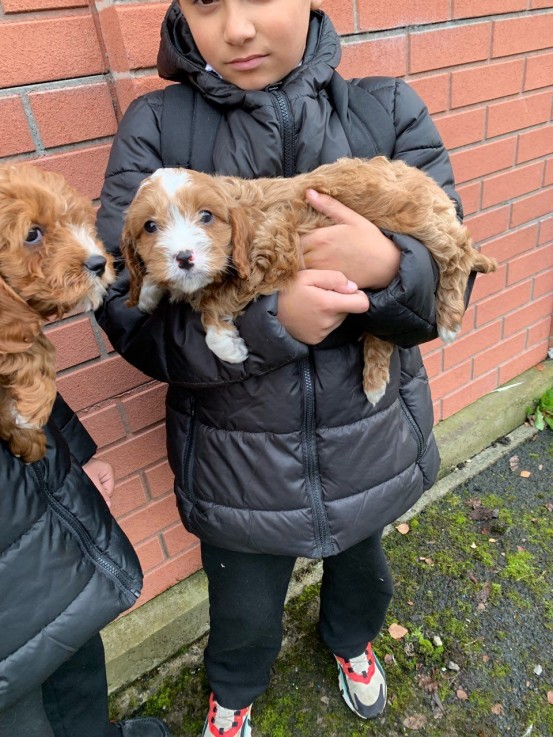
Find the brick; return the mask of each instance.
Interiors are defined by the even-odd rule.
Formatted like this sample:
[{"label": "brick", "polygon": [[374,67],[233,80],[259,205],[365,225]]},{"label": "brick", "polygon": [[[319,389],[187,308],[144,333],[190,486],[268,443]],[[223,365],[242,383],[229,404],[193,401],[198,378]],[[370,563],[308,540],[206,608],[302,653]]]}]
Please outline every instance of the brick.
[{"label": "brick", "polygon": [[547,319],[551,322],[551,317],[553,306],[553,295],[548,295],[534,301],[527,306],[504,318],[504,336],[507,337],[524,330],[537,323]]},{"label": "brick", "polygon": [[539,275],[536,275],[533,280],[533,298],[536,299],[540,297],[545,294],[549,294],[553,291],[553,286],[550,272]]},{"label": "brick", "polygon": [[32,109],[43,144],[47,147],[52,147],[109,136],[115,133],[117,123],[107,84],[92,84],[34,93],[29,95]]},{"label": "brick", "polygon": [[477,23],[469,25],[465,25],[420,33],[413,33],[410,37],[410,72],[414,73],[469,63],[488,59],[490,48],[492,27],[491,23]]},{"label": "brick", "polygon": [[547,270],[553,266],[553,243],[537,249],[530,252],[510,261],[508,265],[508,274],[507,283],[509,286],[516,283]]},{"label": "brick", "polygon": [[549,92],[527,95],[515,100],[506,101],[490,105],[488,109],[487,137],[489,138],[501,135],[515,130],[519,130],[543,123],[550,119],[553,94]]},{"label": "brick", "polygon": [[512,55],[551,47],[551,40],[553,36],[553,13],[524,17],[518,17],[513,19],[499,20],[494,23],[494,28],[492,50],[492,57],[498,57]]},{"label": "brick", "polygon": [[35,165],[51,171],[56,171],[65,176],[70,183],[82,194],[92,199],[98,198],[103,184],[103,177],[106,167],[111,144],[75,149],[64,153],[46,156],[31,162]]},{"label": "brick", "polygon": [[492,63],[460,70],[453,71],[451,79],[451,108],[456,108],[496,99],[519,93],[522,89],[524,68],[524,60],[518,59],[512,61]]},{"label": "brick", "polygon": [[546,161],[544,179],[543,183],[545,187],[546,186],[553,184],[553,158]]},{"label": "brick", "polygon": [[123,399],[121,404],[125,414],[129,428],[133,433],[149,425],[155,424],[165,419],[165,397],[167,390],[167,385],[156,383],[146,387],[143,391],[133,394],[128,398]]},{"label": "brick", "polygon": [[535,366],[547,357],[547,343],[534,348],[528,349],[523,352],[521,356],[513,358],[500,367],[499,374],[500,384],[504,384],[525,371]]},{"label": "brick", "polygon": [[137,545],[135,549],[140,561],[142,568],[145,573],[166,560],[167,558],[161,546],[160,539],[156,537],[151,540]]},{"label": "brick", "polygon": [[532,224],[509,233],[487,243],[485,251],[487,255],[496,259],[500,262],[505,262],[514,257],[532,249],[537,245],[538,235],[538,224]]},{"label": "brick", "polygon": [[165,530],[162,535],[169,557],[173,557],[180,553],[197,545],[199,540],[189,532],[187,532],[182,523],[176,525]]},{"label": "brick", "polygon": [[542,245],[553,240],[553,217],[549,216],[544,220],[540,222],[540,230],[539,235],[538,244]]},{"label": "brick", "polygon": [[553,186],[536,194],[531,195],[513,203],[511,217],[511,227],[516,227],[521,224],[545,216],[549,216],[553,211]]},{"label": "brick", "polygon": [[324,11],[331,19],[334,26],[339,34],[347,34],[351,33],[355,30],[354,21],[353,5],[350,3],[344,3],[343,0],[325,0]]},{"label": "brick", "polygon": [[506,231],[509,226],[510,210],[510,206],[504,206],[484,213],[467,218],[466,222],[475,243],[477,244],[487,239],[498,235]]},{"label": "brick", "polygon": [[75,15],[66,14],[62,17],[39,17],[19,22],[4,22],[0,24],[0,88],[98,74],[106,71],[93,20],[90,15],[80,13]]},{"label": "brick", "polygon": [[79,7],[87,7],[88,3],[84,0],[3,0],[3,7],[6,14],[34,11],[39,11]]},{"label": "brick", "polygon": [[547,317],[538,322],[534,325],[528,328],[527,335],[527,346],[530,347],[545,343],[547,346],[551,331],[551,317],[550,313]]},{"label": "brick", "polygon": [[146,470],[145,474],[151,495],[154,498],[165,495],[174,489],[174,476],[168,462],[165,459],[163,462]]},{"label": "brick", "polygon": [[80,414],[81,421],[92,436],[100,449],[125,437],[126,432],[116,405],[112,403],[105,406],[98,410],[85,412]]},{"label": "brick", "polygon": [[115,470],[116,480],[135,473],[151,464],[158,463],[166,455],[165,427],[159,426],[136,435],[112,446],[108,449],[101,452],[101,458],[114,466]]},{"label": "brick", "polygon": [[142,68],[155,67],[159,45],[159,32],[167,7],[165,3],[139,3],[130,5],[116,6],[122,40],[125,48],[130,69],[140,69]]},{"label": "brick", "polygon": [[529,302],[531,294],[531,283],[530,281],[506,289],[500,294],[489,298],[476,305],[476,323],[478,327],[514,311]]},{"label": "brick", "polygon": [[516,145],[517,141],[515,136],[485,144],[465,150],[454,152],[450,155],[456,181],[460,183],[497,172],[510,167],[515,163]]},{"label": "brick", "polygon": [[56,349],[56,370],[60,371],[98,357],[100,355],[99,348],[88,317],[83,317],[76,320],[68,320],[61,323],[57,323],[52,327],[46,328],[45,333]]},{"label": "brick", "polygon": [[450,76],[447,72],[446,74],[435,74],[414,79],[409,81],[410,86],[413,88],[425,103],[430,113],[433,114],[447,110],[449,106],[450,82]]},{"label": "brick", "polygon": [[435,351],[429,355],[424,355],[423,359],[425,368],[429,378],[431,379],[439,375],[443,369],[442,360],[443,350],[440,349]]},{"label": "brick", "polygon": [[498,376],[497,368],[488,374],[471,381],[468,385],[452,393],[442,399],[442,419],[449,417],[497,388],[498,384],[497,376]]},{"label": "brick", "polygon": [[342,57],[338,70],[345,79],[349,78],[376,75],[403,77],[407,71],[407,39],[405,35],[355,43],[349,43],[343,46]]},{"label": "brick", "polygon": [[507,270],[506,265],[499,267],[496,272],[488,274],[478,274],[476,279],[471,298],[471,301],[474,303],[491,295],[500,291],[505,287]]},{"label": "brick", "polygon": [[457,187],[457,192],[461,198],[463,209],[465,216],[477,212],[480,208],[482,184],[481,182],[475,182]]},{"label": "brick", "polygon": [[527,6],[527,0],[454,0],[453,11],[453,18],[460,19],[468,18],[472,17],[507,13],[525,10]]},{"label": "brick", "polygon": [[199,545],[184,552],[177,557],[163,563],[145,575],[143,591],[141,596],[136,606],[140,606],[180,581],[190,576],[201,568],[200,550]]},{"label": "brick", "polygon": [[457,364],[464,363],[473,356],[498,343],[501,338],[501,321],[496,321],[488,326],[472,332],[445,348],[443,352],[444,370],[448,370]]},{"label": "brick", "polygon": [[133,544],[133,546],[143,541],[178,521],[178,514],[175,499],[172,494],[166,497],[150,503],[144,507],[125,516],[119,520],[121,526]]},{"label": "brick", "polygon": [[389,0],[361,0],[358,4],[359,25],[361,30],[370,31],[444,21],[449,18],[449,0],[410,0],[410,2],[389,2]]},{"label": "brick", "polygon": [[553,0],[530,0],[530,9],[548,8],[553,7]]},{"label": "brick", "polygon": [[482,208],[487,208],[500,203],[507,202],[519,196],[527,194],[540,188],[542,184],[544,167],[543,161],[537,163],[519,168],[488,178],[483,182],[482,197]]},{"label": "brick", "polygon": [[474,357],[474,377],[480,376],[493,370],[509,359],[512,356],[518,354],[525,349],[526,343],[526,334],[519,334],[506,340],[501,341]]},{"label": "brick", "polygon": [[0,157],[8,156],[33,151],[35,147],[20,96],[11,96],[0,99]]},{"label": "brick", "polygon": [[550,123],[538,129],[521,133],[519,137],[519,142],[517,156],[517,163],[521,163],[553,153],[553,125]]},{"label": "brick", "polygon": [[88,366],[70,372],[57,378],[60,391],[70,406],[76,411],[89,407],[110,398],[127,391],[150,380],[118,356],[102,360]]},{"label": "brick", "polygon": [[447,149],[449,150],[470,144],[483,141],[484,135],[485,119],[486,113],[485,108],[481,108],[458,113],[448,114],[434,120],[437,128]]},{"label": "brick", "polygon": [[445,371],[440,375],[434,378],[430,383],[432,396],[434,400],[440,399],[458,388],[467,384],[471,378],[471,362],[467,361],[448,371]]},{"label": "brick", "polygon": [[112,498],[111,512],[117,519],[145,505],[148,500],[140,476],[136,475],[123,482],[116,484]]},{"label": "brick", "polygon": [[133,81],[133,96],[139,96],[156,90],[161,89],[172,83],[170,81],[161,79],[156,75],[147,75],[134,78]]},{"label": "brick", "polygon": [[97,20],[102,41],[109,66],[110,72],[119,76],[122,74],[128,74],[130,68],[128,56],[120,25],[120,19],[117,4],[97,4]]},{"label": "brick", "polygon": [[548,86],[553,84],[553,53],[542,53],[535,54],[527,58],[526,63],[525,79],[524,84],[524,90],[526,91]]}]

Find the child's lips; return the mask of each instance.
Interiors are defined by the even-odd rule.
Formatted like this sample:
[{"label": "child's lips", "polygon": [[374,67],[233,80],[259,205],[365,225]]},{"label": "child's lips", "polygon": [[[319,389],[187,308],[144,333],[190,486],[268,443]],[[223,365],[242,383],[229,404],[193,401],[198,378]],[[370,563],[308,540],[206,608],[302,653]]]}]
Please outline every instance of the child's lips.
[{"label": "child's lips", "polygon": [[247,57],[234,59],[229,62],[229,65],[233,68],[237,70],[243,71],[247,71],[255,69],[267,58],[267,55],[259,54],[257,55],[251,55]]}]

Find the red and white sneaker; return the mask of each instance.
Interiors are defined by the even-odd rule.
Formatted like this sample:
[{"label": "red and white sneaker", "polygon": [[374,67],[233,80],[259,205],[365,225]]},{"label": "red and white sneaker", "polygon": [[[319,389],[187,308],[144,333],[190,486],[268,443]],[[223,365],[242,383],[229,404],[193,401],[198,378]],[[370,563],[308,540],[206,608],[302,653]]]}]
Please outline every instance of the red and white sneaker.
[{"label": "red and white sneaker", "polygon": [[211,693],[209,703],[209,711],[203,728],[202,737],[251,737],[251,721],[250,716],[252,706],[237,710],[228,709],[218,704],[213,693]]},{"label": "red and white sneaker", "polygon": [[346,703],[355,714],[364,719],[370,719],[375,718],[383,712],[386,704],[387,689],[384,671],[372,650],[371,642],[368,644],[364,652],[360,655],[348,660],[335,655],[338,666],[340,691]]}]

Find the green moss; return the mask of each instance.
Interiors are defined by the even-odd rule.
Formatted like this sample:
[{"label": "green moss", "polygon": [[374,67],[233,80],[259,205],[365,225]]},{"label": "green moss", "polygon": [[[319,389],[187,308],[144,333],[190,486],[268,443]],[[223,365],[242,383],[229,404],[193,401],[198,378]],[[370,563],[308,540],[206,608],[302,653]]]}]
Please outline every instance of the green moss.
[{"label": "green moss", "polygon": [[536,571],[533,562],[534,556],[526,549],[506,554],[506,564],[501,573],[501,576],[518,582],[523,581],[530,582],[536,577]]}]

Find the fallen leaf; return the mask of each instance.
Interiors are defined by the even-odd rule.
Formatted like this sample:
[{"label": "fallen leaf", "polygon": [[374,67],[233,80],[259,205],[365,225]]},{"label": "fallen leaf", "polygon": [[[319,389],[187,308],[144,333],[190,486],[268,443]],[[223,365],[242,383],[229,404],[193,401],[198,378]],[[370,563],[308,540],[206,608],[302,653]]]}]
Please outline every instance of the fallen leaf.
[{"label": "fallen leaf", "polygon": [[403,638],[408,632],[406,628],[402,626],[397,623],[392,623],[388,629],[390,636],[394,639],[398,640]]},{"label": "fallen leaf", "polygon": [[495,714],[496,715],[503,715],[503,708],[502,704],[498,703],[491,708],[491,712]]},{"label": "fallen leaf", "polygon": [[520,477],[524,478],[528,478],[531,476],[531,472],[526,470],[524,470],[519,473]]},{"label": "fallen leaf", "polygon": [[326,705],[329,705],[330,701],[329,697],[327,696],[322,696],[320,699],[321,702]]},{"label": "fallen leaf", "polygon": [[416,730],[420,729],[426,725],[427,719],[425,715],[419,714],[414,714],[403,720],[403,725],[407,728],[412,730]]},{"label": "fallen leaf", "polygon": [[458,699],[463,700],[467,700],[468,698],[468,694],[461,688],[460,688],[456,691],[456,695]]},{"label": "fallen leaf", "polygon": [[418,560],[424,562],[428,565],[432,566],[433,564],[433,559],[429,557],[420,556]]},{"label": "fallen leaf", "polygon": [[490,659],[490,656],[486,654],[482,656],[482,658],[483,662],[488,663]]},{"label": "fallen leaf", "polygon": [[483,521],[498,518],[499,512],[497,509],[493,510],[488,508],[482,507],[478,507],[469,513],[469,518],[475,521]]},{"label": "fallen leaf", "polygon": [[549,704],[553,705],[553,690],[547,692],[547,700]]},{"label": "fallen leaf", "polygon": [[405,535],[410,531],[410,526],[406,523],[400,523],[396,528],[396,529],[400,534]]},{"label": "fallen leaf", "polygon": [[384,657],[384,660],[385,664],[389,666],[395,664],[395,658],[393,654],[386,653]]},{"label": "fallen leaf", "polygon": [[448,665],[447,666],[449,670],[458,671],[460,670],[460,666],[456,663],[453,661],[449,661]]},{"label": "fallen leaf", "polygon": [[534,674],[539,676],[542,674],[543,670],[542,666],[540,665],[536,665],[533,670],[533,672]]},{"label": "fallen leaf", "polygon": [[511,470],[514,471],[518,469],[519,467],[519,455],[515,455],[509,458],[509,465]]}]

